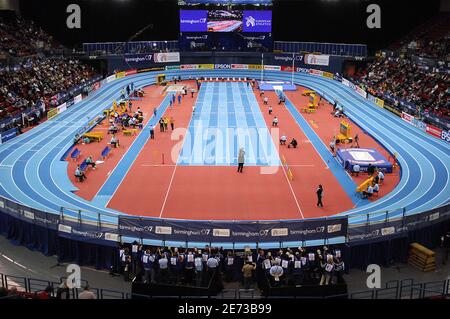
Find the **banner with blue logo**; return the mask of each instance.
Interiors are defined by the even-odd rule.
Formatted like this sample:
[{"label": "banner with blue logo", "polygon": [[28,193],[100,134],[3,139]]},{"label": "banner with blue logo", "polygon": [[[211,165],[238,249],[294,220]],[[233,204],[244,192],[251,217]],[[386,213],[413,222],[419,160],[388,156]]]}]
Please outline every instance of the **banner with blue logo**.
[{"label": "banner with blue logo", "polygon": [[348,221],[346,217],[312,220],[286,221],[251,221],[233,222],[185,221],[163,220],[125,216],[119,216],[119,234],[123,236],[146,239],[203,242],[264,242],[287,241],[296,241],[317,240],[336,237],[347,236]]},{"label": "banner with blue logo", "polygon": [[14,129],[11,129],[1,133],[0,137],[1,143],[5,143],[6,141],[10,140],[15,137],[16,137],[18,132],[17,128],[12,128]]}]

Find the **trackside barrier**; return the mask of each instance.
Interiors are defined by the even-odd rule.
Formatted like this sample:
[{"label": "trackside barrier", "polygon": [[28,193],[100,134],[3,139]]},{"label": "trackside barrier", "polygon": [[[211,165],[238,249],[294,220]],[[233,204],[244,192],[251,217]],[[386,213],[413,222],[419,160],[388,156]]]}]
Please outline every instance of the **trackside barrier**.
[{"label": "trackside barrier", "polygon": [[[179,241],[178,245],[188,247],[192,241],[197,244],[228,243],[234,247],[238,244],[244,243],[258,246],[263,243],[269,243],[277,249],[285,246],[284,242],[291,240],[307,246],[309,241],[314,241],[315,246],[332,243],[351,243],[369,239],[386,237],[393,235],[405,234],[409,231],[448,220],[450,216],[450,204],[445,205],[419,214],[408,215],[406,208],[360,215],[343,216],[332,218],[298,220],[252,221],[241,222],[219,221],[184,221],[167,219],[147,218],[82,211],[77,209],[61,207],[60,214],[45,212],[25,206],[4,198],[0,198],[0,213],[8,215],[26,222],[57,230],[59,235],[76,240],[99,240],[103,244],[108,242],[112,246],[126,237],[141,240],[146,239],[153,240],[155,245],[164,245],[168,241]],[[340,242],[332,242],[339,236],[343,237]]]},{"label": "trackside barrier", "polygon": [[[334,299],[338,298],[361,299],[413,299],[436,298],[446,298],[450,297],[450,279],[445,280],[420,283],[416,283],[411,279],[406,279],[399,281],[395,281],[397,285],[392,288],[393,282],[386,283],[386,288],[369,290],[365,291],[322,297],[295,296],[296,299]],[[56,291],[60,283],[38,279],[7,275],[0,273],[0,286],[9,289],[15,285],[7,285],[7,277],[10,281],[14,280],[22,289],[17,289],[29,293],[35,293],[43,290],[48,286],[54,287],[53,296],[56,297]],[[90,288],[96,295],[98,299],[148,299],[159,298],[156,296],[152,297],[145,295],[107,289],[95,288]],[[224,299],[255,298],[261,298],[254,295],[254,290],[236,289],[224,289],[216,296],[205,296],[205,298]],[[70,290],[70,299],[78,299],[78,295],[83,290],[75,288]],[[278,299],[286,297],[279,297],[273,296],[266,299]],[[174,298],[186,298],[183,296],[171,296]],[[82,287],[88,282],[84,281]]]}]

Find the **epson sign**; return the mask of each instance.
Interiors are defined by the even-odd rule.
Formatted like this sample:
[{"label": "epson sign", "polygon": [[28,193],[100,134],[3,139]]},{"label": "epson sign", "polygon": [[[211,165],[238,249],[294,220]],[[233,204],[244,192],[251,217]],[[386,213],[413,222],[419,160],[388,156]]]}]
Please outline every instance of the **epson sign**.
[{"label": "epson sign", "polygon": [[213,68],[218,69],[231,69],[231,64],[215,64],[215,67]]}]

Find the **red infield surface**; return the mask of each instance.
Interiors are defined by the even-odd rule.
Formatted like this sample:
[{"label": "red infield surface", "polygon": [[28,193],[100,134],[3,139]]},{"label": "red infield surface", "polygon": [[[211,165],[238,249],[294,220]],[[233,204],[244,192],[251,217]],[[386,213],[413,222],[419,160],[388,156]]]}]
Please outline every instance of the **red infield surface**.
[{"label": "red infield surface", "polygon": [[[353,204],[333,175],[285,107],[276,103],[277,99],[274,92],[265,92],[274,110],[272,116],[268,115],[268,106],[264,105],[259,97],[259,90],[255,90],[260,107],[269,129],[274,115],[279,117],[279,135],[296,138],[299,143],[298,149],[289,149],[285,146],[280,146],[279,153],[285,157],[294,175],[294,180],[290,181],[281,166],[274,174],[261,174],[260,167],[244,167],[244,174],[238,174],[235,167],[197,166],[175,166],[182,145],[183,129],[179,139],[171,140],[172,132],[159,132],[159,127],[155,127],[155,140],[149,140],[138,156],[136,160],[109,203],[108,207],[130,214],[166,218],[211,220],[260,220],[309,218],[327,216],[353,208]],[[117,164],[135,137],[124,137],[119,133],[121,142],[124,148],[114,149],[109,159],[96,170],[87,172],[88,179],[83,183],[74,182],[80,189],[76,194],[91,200],[106,179],[109,173]],[[331,116],[331,105],[325,103],[315,114],[302,114],[327,146],[340,121]],[[173,109],[168,108],[165,116],[173,116],[175,120],[175,129],[188,127],[195,98],[191,98],[189,93],[182,101],[181,105],[176,104]],[[147,94],[143,101],[135,101],[133,107],[141,107],[147,121],[154,107],[162,101],[161,88],[152,86],[144,90]],[[90,153],[96,157],[110,140],[107,134],[102,142],[79,146],[83,159]],[[370,137],[353,124],[352,129],[353,134],[359,133],[361,147],[375,147],[388,157],[387,152]],[[287,96],[299,109],[307,103],[307,98],[301,96],[302,88],[295,92],[287,92]],[[398,181],[398,172],[386,177],[385,182],[380,191],[384,195],[392,190]],[[318,184],[322,184],[325,191],[323,208],[317,208],[315,191]],[[69,161],[69,175],[73,181],[74,163]],[[358,185],[365,180],[366,176],[361,176],[354,179]],[[195,85],[194,82],[183,81],[182,84]],[[277,134],[273,142],[279,143]]]}]

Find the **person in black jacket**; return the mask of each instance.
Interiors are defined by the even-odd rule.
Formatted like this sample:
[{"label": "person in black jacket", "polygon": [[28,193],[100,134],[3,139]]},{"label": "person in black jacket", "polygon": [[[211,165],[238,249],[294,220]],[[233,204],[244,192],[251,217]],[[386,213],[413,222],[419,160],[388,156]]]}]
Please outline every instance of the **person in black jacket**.
[{"label": "person in black jacket", "polygon": [[323,189],[322,185],[319,185],[317,191],[316,189],[317,199],[317,206],[319,207],[323,207],[322,199],[323,195]]},{"label": "person in black jacket", "polygon": [[66,279],[58,288],[57,290],[56,297],[58,299],[70,299],[70,292],[69,288],[67,284],[67,283]]}]

